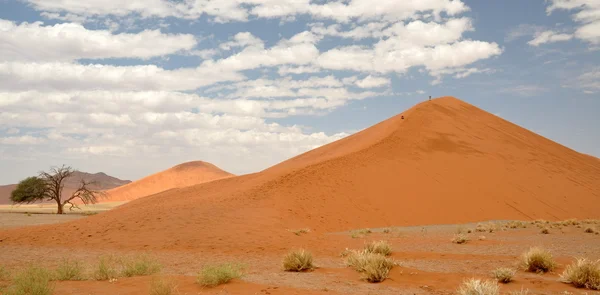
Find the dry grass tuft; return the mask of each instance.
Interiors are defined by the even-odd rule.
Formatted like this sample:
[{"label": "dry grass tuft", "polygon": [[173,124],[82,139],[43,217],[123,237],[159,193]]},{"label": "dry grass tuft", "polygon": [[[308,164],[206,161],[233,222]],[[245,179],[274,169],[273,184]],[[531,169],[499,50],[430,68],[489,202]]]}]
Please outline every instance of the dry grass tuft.
[{"label": "dry grass tuft", "polygon": [[370,244],[365,245],[364,251],[370,253],[380,254],[386,256],[387,256],[391,255],[392,251],[391,245],[386,241],[381,240],[383,241],[375,241],[368,243]]},{"label": "dry grass tuft", "polygon": [[497,226],[496,223],[492,222],[487,222],[489,223],[479,223],[476,228],[476,231],[479,232],[487,232],[492,233],[496,231],[497,230]]},{"label": "dry grass tuft", "polygon": [[469,240],[469,238],[464,234],[455,234],[452,240],[450,240],[454,243],[459,244],[464,244],[468,242]]},{"label": "dry grass tuft", "polygon": [[303,229],[289,230],[289,231],[293,232],[295,235],[300,236],[302,234],[306,234],[310,232],[310,229],[308,228],[301,228]]},{"label": "dry grass tuft", "polygon": [[486,240],[486,236],[485,236],[482,235],[477,238],[481,241]]},{"label": "dry grass tuft", "polygon": [[525,271],[539,273],[543,273],[551,271],[557,266],[550,252],[540,248],[534,247],[522,254],[521,259],[521,266]]},{"label": "dry grass tuft", "polygon": [[542,234],[549,234],[550,232],[548,228],[544,227],[540,232]]},{"label": "dry grass tuft", "polygon": [[122,274],[124,277],[143,276],[151,275],[160,272],[162,266],[153,258],[147,255],[141,255],[137,256],[131,257],[123,261],[123,267]]},{"label": "dry grass tuft", "polygon": [[83,276],[84,268],[82,263],[78,261],[63,259],[60,263],[55,270],[54,279],[60,281],[73,281],[84,280]]},{"label": "dry grass tuft", "polygon": [[383,233],[387,233],[385,234],[391,233],[391,229],[389,228],[384,228],[383,231]]},{"label": "dry grass tuft", "polygon": [[238,264],[224,263],[226,264],[213,265],[209,265],[204,267],[200,272],[197,277],[197,283],[201,285],[201,286],[212,287],[227,283],[233,279],[240,278],[242,275],[242,266]]},{"label": "dry grass tuft", "polygon": [[596,233],[596,229],[593,227],[588,227],[583,231],[586,233]]},{"label": "dry grass tuft", "polygon": [[506,224],[506,226],[509,228],[514,229],[523,228],[527,228],[527,223],[523,221],[511,221]]},{"label": "dry grass tuft", "polygon": [[561,276],[561,281],[572,284],[578,288],[586,288],[594,290],[600,290],[600,260],[596,261],[588,260],[584,258],[579,258],[573,263],[567,267]]},{"label": "dry grass tuft", "polygon": [[150,295],[172,295],[176,289],[176,285],[174,281],[170,279],[162,278],[158,278],[160,279],[155,279],[151,282],[150,291]]},{"label": "dry grass tuft", "polygon": [[298,272],[303,271],[310,270],[314,268],[313,263],[313,258],[311,253],[305,250],[301,249],[300,250],[296,250],[289,253],[284,257],[283,262],[283,270],[288,271]]},{"label": "dry grass tuft", "polygon": [[523,289],[523,288],[522,286],[521,290],[517,291],[512,291],[508,294],[513,295],[529,295],[529,290],[527,289]]},{"label": "dry grass tuft", "polygon": [[52,277],[52,273],[46,269],[34,266],[31,266],[16,275],[13,281],[13,285],[6,290],[3,294],[8,295],[52,295],[55,286],[51,283]]},{"label": "dry grass tuft", "polygon": [[394,265],[394,262],[390,259],[380,254],[372,253],[365,251],[352,251],[348,256],[346,261],[347,265],[353,268],[357,271],[363,274],[363,278],[369,282],[374,283],[384,281],[388,276],[389,272]]},{"label": "dry grass tuft", "polygon": [[498,282],[504,283],[508,283],[512,281],[513,276],[515,275],[516,271],[510,268],[498,268],[492,272],[494,278],[498,280]]},{"label": "dry grass tuft", "polygon": [[470,280],[465,280],[458,290],[458,295],[499,295],[499,287],[497,283],[491,280],[485,280],[485,281],[477,279],[468,279]]}]

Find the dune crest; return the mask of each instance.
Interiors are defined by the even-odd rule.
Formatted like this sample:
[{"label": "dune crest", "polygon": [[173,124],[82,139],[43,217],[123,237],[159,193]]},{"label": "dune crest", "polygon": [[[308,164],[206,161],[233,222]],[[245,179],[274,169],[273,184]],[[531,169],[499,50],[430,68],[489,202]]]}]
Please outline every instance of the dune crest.
[{"label": "dune crest", "polygon": [[353,135],[298,156],[258,173],[220,180],[168,191],[130,202],[114,210],[64,226],[78,228],[59,241],[52,240],[59,229],[43,227],[0,233],[0,238],[6,243],[24,242],[42,244],[57,243],[72,246],[108,245],[121,248],[154,249],[200,249],[244,253],[297,246],[285,229],[309,227],[313,233],[334,232],[360,228],[411,225],[450,224],[502,219],[532,220],[536,219],[597,218],[600,210],[600,162],[554,142],[453,97],[444,97],[421,103],[398,115]]}]

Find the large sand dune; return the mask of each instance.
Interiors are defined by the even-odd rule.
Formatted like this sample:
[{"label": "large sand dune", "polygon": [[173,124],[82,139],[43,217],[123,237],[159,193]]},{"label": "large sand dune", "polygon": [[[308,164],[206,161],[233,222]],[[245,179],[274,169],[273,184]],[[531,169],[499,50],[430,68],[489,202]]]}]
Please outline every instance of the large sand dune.
[{"label": "large sand dune", "polygon": [[[454,98],[447,97],[421,103],[401,114],[356,134],[289,160],[261,172],[168,191],[130,202],[112,211],[54,228],[47,226],[0,232],[2,243],[28,243],[44,245],[95,246],[147,249],[188,249],[227,252],[275,251],[299,246],[285,229],[308,227],[318,233],[369,227],[475,222],[496,219],[536,219],[597,218],[600,211],[600,162],[570,149]],[[318,243],[318,235],[310,235],[302,243]]]},{"label": "large sand dune", "polygon": [[123,186],[110,190],[106,191],[106,198],[103,198],[102,202],[127,201],[134,200],[143,197],[176,188],[180,188],[229,177],[234,175],[224,171],[212,164],[200,161],[194,161],[181,164],[160,172],[151,175]]}]

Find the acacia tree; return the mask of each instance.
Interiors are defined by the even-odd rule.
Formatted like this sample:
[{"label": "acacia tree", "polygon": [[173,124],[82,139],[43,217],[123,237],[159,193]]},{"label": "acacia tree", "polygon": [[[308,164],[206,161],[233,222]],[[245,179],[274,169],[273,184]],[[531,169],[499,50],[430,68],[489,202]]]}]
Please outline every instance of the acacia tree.
[{"label": "acacia tree", "polygon": [[79,208],[72,201],[79,198],[84,204],[94,204],[98,202],[98,197],[103,193],[89,189],[93,182],[82,179],[76,190],[71,195],[64,198],[62,196],[65,180],[71,176],[75,171],[70,167],[52,167],[49,172],[41,171],[37,177],[29,177],[19,182],[16,188],[11,194],[11,200],[15,203],[31,203],[42,200],[53,201],[57,202],[57,214],[64,214],[63,208],[68,203],[71,207],[68,209]]}]

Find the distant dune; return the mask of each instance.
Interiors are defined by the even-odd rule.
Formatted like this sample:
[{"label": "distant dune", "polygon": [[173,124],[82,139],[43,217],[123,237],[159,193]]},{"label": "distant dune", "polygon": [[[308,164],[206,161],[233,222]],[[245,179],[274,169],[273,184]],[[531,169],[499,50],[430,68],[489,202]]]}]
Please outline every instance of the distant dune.
[{"label": "distant dune", "polygon": [[102,202],[125,201],[133,200],[175,188],[180,188],[234,176],[234,175],[225,171],[210,163],[199,161],[194,161],[181,164],[168,169],[146,177],[123,186],[110,190],[106,192],[106,197],[101,200]]},{"label": "distant dune", "polygon": [[[82,179],[83,179],[89,182],[93,180],[94,184],[89,187],[95,190],[106,190],[130,183],[131,181],[127,180],[123,180],[113,177],[101,172],[93,174],[79,171],[75,171],[64,183],[63,196],[71,195],[78,187]],[[16,188],[17,184],[12,184],[8,185],[0,186],[0,205],[11,204],[10,197],[12,191]]]},{"label": "distant dune", "polygon": [[[122,249],[176,249],[246,255],[253,252],[272,252],[305,246],[312,241],[312,247],[323,247],[317,236],[308,235],[301,240],[291,238],[287,229],[309,227],[315,234],[372,227],[467,223],[503,219],[532,220],[536,219],[559,220],[570,218],[597,218],[600,211],[600,162],[455,98],[445,97],[421,103],[398,115],[353,135],[303,154],[258,173],[228,178],[160,193],[130,202],[110,211],[59,227],[43,226],[0,232],[2,244],[26,244],[93,248],[110,247]],[[179,183],[184,174],[169,170],[164,176],[149,176],[148,186],[164,188],[175,182]],[[141,191],[146,186],[133,183],[113,191],[134,187],[132,197],[150,193],[156,190]]]}]

